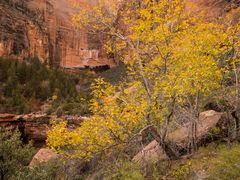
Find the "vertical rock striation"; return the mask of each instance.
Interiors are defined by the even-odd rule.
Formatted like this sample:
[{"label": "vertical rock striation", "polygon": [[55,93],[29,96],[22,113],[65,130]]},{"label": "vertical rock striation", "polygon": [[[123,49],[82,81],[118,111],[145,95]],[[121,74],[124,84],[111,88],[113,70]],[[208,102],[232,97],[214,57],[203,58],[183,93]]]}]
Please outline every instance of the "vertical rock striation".
[{"label": "vertical rock striation", "polygon": [[12,1],[1,1],[0,4],[0,56],[5,56],[9,57],[10,56],[14,58],[23,59],[37,55],[42,61],[49,59],[49,55],[47,46],[48,44],[48,37],[46,29],[42,26],[43,22],[40,16],[38,16],[35,12],[28,9],[24,3],[17,3],[18,1],[13,2],[15,3],[9,3]]},{"label": "vertical rock striation", "polygon": [[110,66],[110,67],[115,65],[114,60],[105,58],[107,57],[102,50],[99,41],[89,35],[87,30],[74,27],[70,18],[81,10],[71,5],[79,2],[89,6],[95,1],[80,0],[82,1],[56,0],[4,0],[0,2],[0,56],[9,56],[20,59],[24,59],[31,57],[38,56],[41,61],[45,61],[51,65],[60,66],[67,68],[74,68],[78,67],[82,68],[87,67]]}]

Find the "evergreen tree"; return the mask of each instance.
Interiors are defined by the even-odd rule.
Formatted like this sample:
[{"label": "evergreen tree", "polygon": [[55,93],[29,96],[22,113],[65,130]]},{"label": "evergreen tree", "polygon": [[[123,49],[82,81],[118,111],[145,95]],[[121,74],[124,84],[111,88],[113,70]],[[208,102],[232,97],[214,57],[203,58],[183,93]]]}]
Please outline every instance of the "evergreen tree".
[{"label": "evergreen tree", "polygon": [[[67,97],[74,99],[78,93],[76,89],[75,83],[72,77],[59,69],[48,69],[46,65],[40,63],[37,57],[36,57],[27,64],[24,62],[6,59],[0,59],[0,81],[2,82],[0,85],[0,92],[2,88],[3,94],[0,103],[2,112],[17,113],[21,113],[28,112],[32,108],[28,105],[30,100],[34,102],[34,101],[38,101],[43,102],[48,99],[55,95],[58,97],[54,106],[53,109],[56,110]],[[71,103],[76,103],[76,101],[71,101]],[[78,107],[74,106],[73,109]]]},{"label": "evergreen tree", "polygon": [[26,81],[27,66],[26,63],[18,63],[17,66],[16,72],[18,79],[21,84],[24,84]]}]

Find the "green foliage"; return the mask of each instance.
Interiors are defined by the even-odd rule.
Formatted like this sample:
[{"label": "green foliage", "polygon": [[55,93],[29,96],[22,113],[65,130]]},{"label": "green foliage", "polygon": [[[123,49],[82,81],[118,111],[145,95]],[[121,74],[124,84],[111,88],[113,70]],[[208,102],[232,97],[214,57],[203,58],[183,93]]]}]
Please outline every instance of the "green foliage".
[{"label": "green foliage", "polygon": [[62,171],[63,165],[61,164],[62,162],[56,160],[52,160],[47,163],[44,163],[40,164],[36,167],[32,169],[28,168],[24,169],[23,171],[19,171],[14,178],[11,179],[16,180],[14,179],[22,180],[53,180],[58,178],[56,177],[60,177],[59,174]]},{"label": "green foliage", "polygon": [[34,149],[31,143],[27,145],[24,145],[20,139],[20,134],[21,133],[17,132],[12,135],[8,133],[4,133],[0,130],[0,179],[4,180],[14,178],[17,174],[17,173],[22,171],[26,169],[34,153]]},{"label": "green foliage", "polygon": [[122,81],[126,80],[127,74],[127,66],[124,64],[120,64],[119,66],[115,67],[104,72],[98,74],[103,78],[104,78],[104,80],[113,84],[116,84]]},{"label": "green foliage", "polygon": [[97,171],[97,174],[96,172],[92,173],[94,174],[94,179],[109,179],[130,180],[143,180],[144,178],[143,174],[141,173],[141,169],[138,165],[133,163],[131,160],[123,158],[119,158],[121,159],[118,159],[110,161],[106,161],[106,160],[101,163],[99,169],[95,171]]},{"label": "green foliage", "polygon": [[214,180],[223,180],[236,179],[240,179],[240,145],[238,144],[231,148],[223,147],[222,147],[218,158],[212,161],[212,164],[210,168],[210,175],[209,179]]},{"label": "green foliage", "polygon": [[108,179],[116,179],[133,180],[143,180],[144,178],[139,169],[136,168],[136,165],[135,165],[130,162],[125,162],[120,165],[120,166],[115,169],[115,173],[113,173],[111,177],[111,174]]},{"label": "green foliage", "polygon": [[185,180],[190,172],[191,163],[190,161],[187,163],[179,166],[173,170],[170,176],[174,179],[183,180]]},{"label": "green foliage", "polygon": [[79,95],[75,97],[69,97],[61,101],[56,101],[53,103],[52,110],[55,111],[58,116],[59,116],[63,114],[72,115],[83,115],[88,114],[90,113],[89,108],[88,102],[90,99],[90,97],[88,96],[83,95]]},{"label": "green foliage", "polygon": [[34,168],[29,168],[28,166],[33,157],[36,152],[35,148],[32,145],[32,143],[28,144],[23,144],[21,140],[21,134],[17,131],[13,133],[0,131],[0,179],[3,180],[9,180],[7,179],[14,180],[51,180],[56,179],[62,176],[66,178],[66,179],[74,176],[77,174],[74,172],[67,172],[63,170],[67,169],[64,163],[61,159],[52,160],[47,163],[40,164]]},{"label": "green foliage", "polygon": [[[76,112],[73,114],[79,114],[84,113],[88,111],[85,105],[82,109],[81,106],[86,102],[80,102],[79,94],[76,89],[76,83],[74,80],[75,76],[65,73],[59,69],[51,69],[47,68],[45,64],[41,64],[36,57],[28,63],[7,59],[0,59],[0,112],[19,113],[28,113],[35,110],[33,105],[28,103],[32,100],[42,103],[47,100],[52,98],[50,97],[55,96],[58,98],[56,99],[53,110],[54,112],[60,105],[64,104],[62,108],[66,111],[71,110],[69,113]],[[77,112],[76,113],[77,109],[81,109],[81,112]],[[72,101],[67,102],[69,98]],[[66,106],[69,108],[65,108]]]},{"label": "green foliage", "polygon": [[217,180],[221,180],[240,179],[240,172],[239,174],[240,166],[240,145],[239,143],[228,146],[225,144],[217,144],[213,143],[208,146],[200,148],[198,152],[190,159],[181,159],[177,161],[171,162],[171,166],[169,166],[167,172],[164,174],[168,174],[168,179],[196,179],[197,176],[201,176],[205,178],[202,179]]}]

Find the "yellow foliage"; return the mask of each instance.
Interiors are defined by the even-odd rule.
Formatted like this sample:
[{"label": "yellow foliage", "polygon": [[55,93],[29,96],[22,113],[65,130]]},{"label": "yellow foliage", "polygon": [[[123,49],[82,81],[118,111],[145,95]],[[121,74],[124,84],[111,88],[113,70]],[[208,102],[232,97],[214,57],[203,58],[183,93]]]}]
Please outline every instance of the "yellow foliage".
[{"label": "yellow foliage", "polygon": [[[110,147],[120,148],[129,141],[133,134],[138,132],[137,130],[144,127],[144,112],[147,106],[145,102],[144,95],[140,88],[138,92],[130,93],[127,95],[121,91],[117,98],[113,96],[117,93],[114,87],[100,79],[93,86],[93,93],[94,97],[91,103],[91,109],[94,114],[91,118],[83,122],[79,128],[75,130],[68,130],[65,122],[54,124],[52,130],[48,132],[48,140],[47,142],[50,147],[60,152],[63,150],[68,153],[81,158],[89,158],[98,153],[107,153]],[[135,87],[137,87],[136,83]]]},{"label": "yellow foliage", "polygon": [[[239,47],[239,41],[236,37],[239,32],[239,24],[235,26],[225,26],[217,22],[209,22],[205,21],[201,14],[190,14],[185,8],[187,3],[182,0],[163,0],[159,1],[143,0],[140,2],[136,0],[124,1],[113,0],[109,1],[102,0],[91,11],[87,10],[82,12],[74,18],[75,23],[81,24],[91,27],[91,31],[108,33],[111,38],[105,44],[106,51],[110,53],[115,52],[122,52],[121,56],[125,62],[129,65],[129,74],[132,78],[132,83],[124,83],[118,86],[113,86],[99,78],[93,85],[93,98],[90,104],[93,115],[89,120],[84,121],[79,129],[73,130],[67,130],[66,123],[54,124],[52,129],[48,134],[48,145],[57,151],[62,152],[83,158],[90,158],[96,154],[101,153],[108,153],[110,150],[122,148],[130,141],[139,130],[149,124],[154,125],[161,129],[163,123],[169,115],[175,99],[177,103],[184,104],[188,100],[200,94],[205,95],[219,88],[224,68],[219,66],[219,58],[229,50],[229,45]],[[116,24],[117,19],[121,19],[122,27]],[[239,61],[238,56],[235,56],[234,63]]]}]

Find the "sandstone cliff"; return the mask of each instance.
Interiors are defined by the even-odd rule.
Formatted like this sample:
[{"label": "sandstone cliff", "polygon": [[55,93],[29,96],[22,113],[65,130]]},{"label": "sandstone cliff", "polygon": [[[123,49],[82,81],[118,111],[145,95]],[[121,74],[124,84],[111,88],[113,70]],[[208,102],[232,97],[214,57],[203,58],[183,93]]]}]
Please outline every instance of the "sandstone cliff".
[{"label": "sandstone cliff", "polygon": [[[88,34],[87,30],[74,27],[71,22],[71,17],[81,10],[76,8],[71,4],[81,1],[56,0],[2,0],[0,3],[0,56],[9,56],[20,59],[24,59],[31,57],[38,56],[40,60],[56,66],[60,66],[68,68],[79,67],[94,67],[107,65],[112,67],[115,64],[113,60],[105,58],[106,56],[102,50],[100,41],[96,39],[92,40],[93,38]],[[95,1],[82,0],[81,3],[85,3],[86,5],[90,5]]]},{"label": "sandstone cliff", "polygon": [[[4,56],[22,59],[30,57],[38,56],[41,61],[45,61],[51,65],[60,66],[68,68],[80,67],[82,68],[87,67],[110,66],[110,67],[115,65],[114,60],[105,58],[108,57],[104,53],[100,39],[92,35],[90,35],[86,29],[79,29],[74,27],[71,22],[71,16],[80,11],[74,4],[80,4],[90,7],[98,0],[0,0],[0,57]],[[240,4],[238,0],[188,0],[195,3],[202,8],[208,8],[208,16],[210,15],[217,16],[223,13],[223,11],[230,11],[231,9],[239,7]]]},{"label": "sandstone cliff", "polygon": [[43,22],[40,16],[37,16],[34,11],[30,11],[25,5],[24,3],[7,3],[1,1],[0,4],[0,56],[11,56],[14,58],[23,59],[28,57],[32,57],[37,54],[41,60],[49,60],[48,45],[48,37],[47,30],[42,26]]}]

